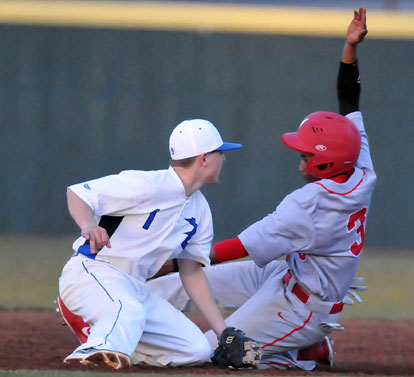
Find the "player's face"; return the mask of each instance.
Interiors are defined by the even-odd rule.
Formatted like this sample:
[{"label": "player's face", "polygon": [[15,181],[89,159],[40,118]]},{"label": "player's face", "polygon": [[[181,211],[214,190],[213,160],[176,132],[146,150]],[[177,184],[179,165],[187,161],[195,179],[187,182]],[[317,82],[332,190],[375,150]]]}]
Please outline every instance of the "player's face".
[{"label": "player's face", "polygon": [[309,182],[314,182],[318,179],[308,173],[306,169],[306,166],[308,162],[312,157],[312,155],[305,154],[301,154],[301,160],[299,164],[299,171],[300,171],[302,176],[306,182],[311,183]]},{"label": "player's face", "polygon": [[222,167],[225,160],[225,154],[221,151],[216,151],[205,154],[205,157],[207,165],[205,172],[205,184],[216,184],[219,182],[219,178]]}]

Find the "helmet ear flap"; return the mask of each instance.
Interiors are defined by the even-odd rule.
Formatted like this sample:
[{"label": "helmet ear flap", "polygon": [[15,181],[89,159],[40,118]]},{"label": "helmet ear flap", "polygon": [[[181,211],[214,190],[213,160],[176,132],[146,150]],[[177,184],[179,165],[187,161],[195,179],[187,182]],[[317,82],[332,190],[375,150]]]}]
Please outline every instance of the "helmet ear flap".
[{"label": "helmet ear flap", "polygon": [[309,159],[306,165],[306,169],[308,174],[313,177],[316,178],[317,178],[316,159],[315,161],[314,155],[313,157]]},{"label": "helmet ear flap", "polygon": [[317,158],[312,157],[308,162],[306,166],[306,169],[309,175],[313,176],[315,178],[320,178],[318,179],[329,177],[330,175],[330,170],[334,170],[335,164],[335,162],[331,162],[319,163],[318,162]]}]

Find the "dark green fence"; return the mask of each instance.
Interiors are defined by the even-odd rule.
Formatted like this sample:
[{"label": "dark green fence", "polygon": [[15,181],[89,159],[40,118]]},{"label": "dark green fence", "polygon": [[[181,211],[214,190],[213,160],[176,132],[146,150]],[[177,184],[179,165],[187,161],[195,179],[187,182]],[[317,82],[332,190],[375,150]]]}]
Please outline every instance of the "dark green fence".
[{"label": "dark green fence", "polygon": [[[159,169],[169,166],[168,137],[173,127],[183,119],[199,117],[210,119],[220,130],[224,139],[244,143],[244,149],[228,153],[220,184],[204,190],[212,208],[217,239],[236,236],[243,228],[272,211],[285,195],[302,184],[297,168],[298,155],[282,146],[279,134],[294,130],[307,113],[318,110],[336,111],[335,80],[343,43],[341,38],[328,38],[183,32],[163,32],[136,30],[112,30],[11,26],[2,25],[0,29],[0,120],[1,144],[0,151],[1,193],[0,230],[2,234],[76,234],[78,230],[67,213],[65,195],[66,185],[127,169]],[[379,178],[368,223],[367,244],[373,246],[413,247],[414,237],[410,227],[414,223],[413,194],[413,133],[414,41],[374,40],[368,38],[360,48],[360,65],[363,87],[361,101],[375,165]]]}]

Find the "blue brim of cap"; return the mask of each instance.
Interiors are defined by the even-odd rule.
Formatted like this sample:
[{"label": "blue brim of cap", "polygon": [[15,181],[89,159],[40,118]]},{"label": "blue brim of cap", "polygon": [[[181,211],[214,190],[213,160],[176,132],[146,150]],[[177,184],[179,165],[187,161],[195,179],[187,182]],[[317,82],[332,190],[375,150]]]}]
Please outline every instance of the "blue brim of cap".
[{"label": "blue brim of cap", "polygon": [[237,143],[233,143],[225,142],[218,148],[214,150],[218,151],[222,151],[238,149],[242,147],[242,144]]}]

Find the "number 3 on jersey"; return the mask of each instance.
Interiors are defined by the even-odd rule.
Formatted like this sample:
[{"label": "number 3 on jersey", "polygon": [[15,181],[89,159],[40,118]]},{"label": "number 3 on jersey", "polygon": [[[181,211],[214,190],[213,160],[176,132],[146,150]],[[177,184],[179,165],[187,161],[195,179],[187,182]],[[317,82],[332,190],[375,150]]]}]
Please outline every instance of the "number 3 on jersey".
[{"label": "number 3 on jersey", "polygon": [[351,231],[357,226],[356,233],[360,235],[360,242],[356,241],[350,246],[350,250],[353,255],[358,256],[361,252],[363,247],[365,232],[365,223],[367,208],[364,207],[360,210],[349,216],[347,228],[349,233]]}]

